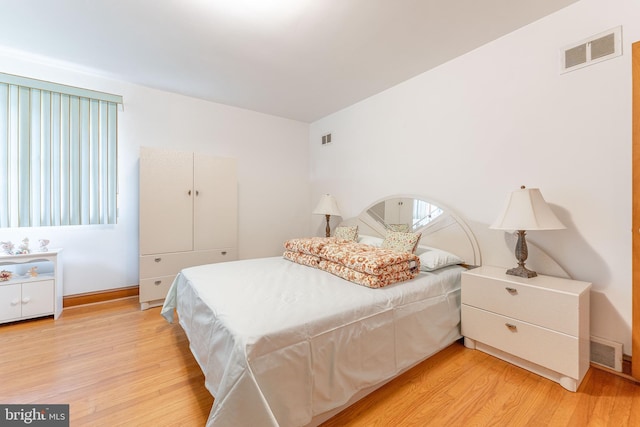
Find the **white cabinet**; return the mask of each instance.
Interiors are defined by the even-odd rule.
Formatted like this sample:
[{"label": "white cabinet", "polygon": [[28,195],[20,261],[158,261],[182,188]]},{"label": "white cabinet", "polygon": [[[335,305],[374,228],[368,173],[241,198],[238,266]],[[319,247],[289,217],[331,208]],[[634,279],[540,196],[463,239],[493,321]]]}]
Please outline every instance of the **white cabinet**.
[{"label": "white cabinet", "polygon": [[462,332],[467,347],[478,349],[515,364],[557,382],[570,391],[576,391],[589,367],[589,319],[590,283],[540,275],[530,279],[507,275],[506,268],[484,266],[464,272],[462,276]]},{"label": "white cabinet", "polygon": [[[63,311],[62,267],[59,261],[59,255],[61,248],[47,252],[15,255],[0,255],[0,269],[6,269],[12,272],[12,279],[0,282],[0,323],[52,315],[57,319]],[[32,266],[40,266],[43,272],[33,277],[27,273]]]},{"label": "white cabinet", "polygon": [[142,147],[140,155],[140,206],[139,229],[140,258],[139,271],[140,301],[142,309],[161,304],[172,281],[181,269],[191,266],[237,259],[237,184],[235,159],[215,157],[196,153]]}]

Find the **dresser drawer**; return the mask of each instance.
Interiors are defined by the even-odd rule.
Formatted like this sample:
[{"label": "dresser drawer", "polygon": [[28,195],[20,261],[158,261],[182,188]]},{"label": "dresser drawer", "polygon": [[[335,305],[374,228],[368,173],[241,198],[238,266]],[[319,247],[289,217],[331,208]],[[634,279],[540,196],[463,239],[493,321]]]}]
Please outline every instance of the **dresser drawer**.
[{"label": "dresser drawer", "polygon": [[163,299],[166,297],[168,291],[176,276],[176,274],[148,279],[141,279],[139,285],[139,302],[146,302]]},{"label": "dresser drawer", "polygon": [[237,249],[233,248],[225,248],[225,249],[201,251],[171,253],[140,256],[139,261],[139,275],[141,279],[158,277],[177,274],[184,268],[200,265],[233,260],[237,259]]},{"label": "dresser drawer", "polygon": [[461,299],[463,304],[476,307],[509,317],[514,317],[520,320],[574,336],[579,336],[579,299],[577,295],[541,287],[535,285],[535,278],[527,279],[528,283],[518,283],[517,281],[497,280],[493,278],[468,274],[463,274],[462,281],[463,285]]},{"label": "dresser drawer", "polygon": [[571,336],[497,314],[462,304],[462,335],[524,359],[573,378],[580,378],[579,365],[579,341],[577,337]]}]

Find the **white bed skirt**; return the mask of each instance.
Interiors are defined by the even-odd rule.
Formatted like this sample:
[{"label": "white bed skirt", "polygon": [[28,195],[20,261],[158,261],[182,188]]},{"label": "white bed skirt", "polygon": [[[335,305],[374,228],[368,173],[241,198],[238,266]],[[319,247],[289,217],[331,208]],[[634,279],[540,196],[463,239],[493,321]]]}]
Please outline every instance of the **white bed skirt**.
[{"label": "white bed skirt", "polygon": [[319,423],[354,401],[460,338],[460,267],[449,267],[434,273],[422,273],[416,279],[379,289],[371,289],[351,283],[325,272],[293,263],[278,257],[206,265],[185,269],[178,275],[169,292],[162,313],[169,321],[173,321],[173,308],[177,309],[179,320],[189,339],[191,350],[205,375],[207,387],[215,400],[206,426],[300,426]]}]

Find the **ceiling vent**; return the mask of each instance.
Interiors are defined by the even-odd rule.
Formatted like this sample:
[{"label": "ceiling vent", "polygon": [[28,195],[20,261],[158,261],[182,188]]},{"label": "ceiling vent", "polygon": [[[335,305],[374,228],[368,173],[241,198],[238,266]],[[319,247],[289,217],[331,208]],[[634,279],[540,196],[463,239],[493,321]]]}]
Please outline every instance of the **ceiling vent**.
[{"label": "ceiling vent", "polygon": [[561,73],[568,72],[609,59],[622,55],[622,27],[620,26],[565,47],[561,51]]}]

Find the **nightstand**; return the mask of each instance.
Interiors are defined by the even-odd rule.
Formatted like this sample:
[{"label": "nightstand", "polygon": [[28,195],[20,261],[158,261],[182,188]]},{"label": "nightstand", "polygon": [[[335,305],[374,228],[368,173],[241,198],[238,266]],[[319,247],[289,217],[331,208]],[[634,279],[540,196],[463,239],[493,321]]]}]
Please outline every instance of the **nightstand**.
[{"label": "nightstand", "polygon": [[590,283],[541,275],[530,279],[507,275],[506,268],[484,266],[462,273],[461,303],[462,331],[466,347],[480,350],[559,383],[568,390],[576,392],[590,365],[590,338],[589,325]]}]

